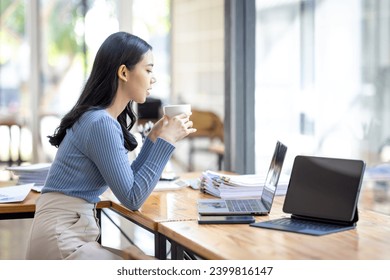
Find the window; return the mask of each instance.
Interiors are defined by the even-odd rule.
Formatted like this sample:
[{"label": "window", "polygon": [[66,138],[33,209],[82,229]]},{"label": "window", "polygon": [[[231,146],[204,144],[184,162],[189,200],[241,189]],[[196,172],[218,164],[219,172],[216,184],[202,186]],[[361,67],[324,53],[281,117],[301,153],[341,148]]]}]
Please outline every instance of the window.
[{"label": "window", "polygon": [[76,1],[51,0],[40,2],[40,24],[39,28],[41,41],[40,45],[42,76],[42,92],[39,98],[39,114],[41,122],[41,135],[42,143],[48,162],[53,159],[57,149],[49,144],[46,138],[47,135],[52,135],[62,116],[70,110],[78,99],[93,62],[97,50],[105,38],[112,33],[118,31],[119,25],[116,13],[116,3],[112,0]]},{"label": "window", "polygon": [[[11,1],[1,0],[0,5],[1,18],[0,33],[0,120],[16,116],[23,122],[23,158],[27,161],[52,161],[57,150],[48,143],[46,136],[53,133],[63,115],[70,110],[78,98],[91,68],[96,53],[102,42],[109,34],[121,30],[133,33],[153,44],[156,63],[155,71],[159,81],[154,90],[160,98],[168,98],[170,93],[169,64],[169,33],[170,29],[169,6],[170,1],[150,0],[84,0],[80,1],[52,0]],[[2,137],[0,141],[0,161],[8,161],[8,146],[10,139]],[[1,135],[8,135],[6,128],[0,126]],[[13,139],[17,139],[19,132],[12,128]],[[30,46],[32,41],[37,42],[35,46]],[[39,17],[35,22],[33,16]]]},{"label": "window", "polygon": [[369,164],[374,164],[382,160],[381,148],[390,136],[389,116],[390,102],[390,50],[390,20],[389,15],[390,1],[354,0],[318,0],[302,1],[294,0],[278,1],[256,0],[256,87],[255,91],[256,105],[256,172],[264,171],[272,152],[272,148],[276,140],[282,140],[289,148],[286,170],[290,169],[294,157],[298,154],[304,154],[364,159]]},{"label": "window", "polygon": [[[15,162],[19,156],[19,152],[21,152],[21,160],[25,160],[31,152],[31,146],[27,145],[21,146],[19,151],[19,144],[20,134],[24,138],[31,139],[31,133],[25,127],[27,117],[29,114],[29,91],[27,86],[29,78],[30,57],[25,17],[26,7],[26,1],[21,1],[1,0],[0,5],[0,104],[0,162]],[[17,125],[23,128],[18,129]]]}]

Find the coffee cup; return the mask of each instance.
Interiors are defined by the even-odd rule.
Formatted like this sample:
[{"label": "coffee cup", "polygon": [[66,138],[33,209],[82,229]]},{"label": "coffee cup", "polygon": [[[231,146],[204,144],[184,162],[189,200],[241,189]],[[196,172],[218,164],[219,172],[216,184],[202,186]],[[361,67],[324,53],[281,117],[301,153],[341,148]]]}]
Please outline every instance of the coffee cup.
[{"label": "coffee cup", "polygon": [[191,113],[191,105],[189,104],[180,104],[176,105],[168,105],[163,107],[163,111],[166,116],[170,117],[170,118],[183,113],[190,115]]}]

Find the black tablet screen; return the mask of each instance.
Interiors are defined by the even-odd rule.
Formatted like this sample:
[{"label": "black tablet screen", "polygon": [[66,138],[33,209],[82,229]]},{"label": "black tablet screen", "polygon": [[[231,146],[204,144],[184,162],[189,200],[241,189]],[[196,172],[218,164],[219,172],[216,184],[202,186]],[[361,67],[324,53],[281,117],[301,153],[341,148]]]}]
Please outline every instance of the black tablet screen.
[{"label": "black tablet screen", "polygon": [[327,219],[346,222],[350,222],[354,217],[355,211],[357,204],[361,183],[363,177],[365,165],[363,161],[359,160],[303,156],[297,156],[294,162],[283,208],[283,212],[304,216],[323,219]]}]

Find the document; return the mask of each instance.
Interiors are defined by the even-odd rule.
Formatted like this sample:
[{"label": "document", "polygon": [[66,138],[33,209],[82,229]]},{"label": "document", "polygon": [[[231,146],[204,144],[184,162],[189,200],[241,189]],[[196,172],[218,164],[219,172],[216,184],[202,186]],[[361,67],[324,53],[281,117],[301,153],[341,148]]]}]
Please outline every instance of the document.
[{"label": "document", "polygon": [[23,185],[19,185],[6,187],[1,187],[0,190],[0,203],[21,202],[25,199],[32,188],[34,184],[27,184]]},{"label": "document", "polygon": [[189,186],[189,185],[186,181],[182,180],[176,180],[174,181],[159,181],[153,191],[169,191],[176,190]]},{"label": "document", "polygon": [[[263,190],[267,175],[263,174],[228,175],[208,170],[202,173],[200,187],[201,191],[205,192],[217,197],[225,199],[238,198],[260,198]],[[282,174],[279,180],[276,192],[276,195],[285,195],[288,187],[289,177]]]}]

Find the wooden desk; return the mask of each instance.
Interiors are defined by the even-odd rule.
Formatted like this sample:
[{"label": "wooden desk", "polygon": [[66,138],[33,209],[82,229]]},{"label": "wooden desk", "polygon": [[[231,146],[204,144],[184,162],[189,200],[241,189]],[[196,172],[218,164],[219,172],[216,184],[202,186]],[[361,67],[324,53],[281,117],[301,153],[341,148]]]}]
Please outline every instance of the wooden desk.
[{"label": "wooden desk", "polygon": [[[40,195],[41,194],[34,191],[30,191],[26,198],[23,202],[11,203],[0,203],[0,220],[11,219],[16,219],[33,218],[35,213],[36,202]],[[96,212],[97,217],[99,221],[99,226],[101,226],[101,209],[111,207],[111,201],[107,199],[103,198],[96,206],[97,211]],[[15,185],[15,182],[0,182],[0,187],[9,186]],[[99,242],[101,242],[101,235],[99,238]]]},{"label": "wooden desk", "polygon": [[34,217],[36,200],[37,200],[40,194],[33,191],[30,191],[26,198],[23,202],[13,203],[1,203],[0,206],[0,219],[13,219],[32,218]]},{"label": "wooden desk", "polygon": [[[13,219],[32,218],[34,217],[36,201],[40,194],[33,191],[30,191],[26,198],[23,202],[17,203],[0,203],[0,220],[5,219]],[[0,187],[11,186],[17,183],[13,181],[0,181]]]},{"label": "wooden desk", "polygon": [[[155,254],[158,259],[166,259],[166,240],[170,241],[172,245],[172,258],[182,258],[184,248],[206,259],[390,259],[390,216],[372,211],[373,207],[372,190],[363,188],[360,196],[359,209],[359,221],[356,229],[344,232],[317,237],[285,232],[250,227],[249,225],[198,225],[196,201],[200,198],[211,198],[210,196],[188,188],[173,191],[153,192],[139,211],[132,211],[123,206],[109,190],[102,197],[102,201],[98,204],[98,208],[104,208],[108,207],[138,225],[155,234]],[[19,218],[28,216],[33,217],[35,210],[35,204],[39,194],[32,191],[22,203],[16,203],[0,204],[0,219]],[[257,217],[257,221],[278,218],[286,215],[282,211],[284,197],[279,196],[275,198],[270,216]],[[182,179],[199,177],[200,173],[189,173],[180,175]]]},{"label": "wooden desk", "polygon": [[[181,189],[173,191],[158,191],[152,192],[141,208],[137,211],[130,210],[121,204],[113,194],[109,192],[105,193],[104,197],[112,201],[111,210],[119,214],[128,220],[138,225],[154,234],[155,242],[155,257],[162,259],[166,258],[166,238],[158,233],[158,225],[163,222],[180,221],[196,220],[197,214],[196,202],[198,198],[212,197],[187,187]],[[201,175],[197,172],[193,173],[188,173],[180,175],[181,179],[196,178]]]},{"label": "wooden desk", "polygon": [[[35,213],[35,208],[36,202],[40,195],[41,194],[34,191],[30,191],[26,198],[23,202],[13,203],[0,203],[0,219],[33,218]],[[111,201],[104,199],[97,204],[97,209],[107,208],[111,207]]]},{"label": "wooden desk", "polygon": [[[110,197],[112,201],[112,209],[126,218],[153,233],[155,237],[155,256],[160,259],[166,259],[166,239],[172,244],[172,259],[182,259],[184,248],[206,259],[339,259],[377,259],[390,258],[390,216],[381,214],[373,211],[373,193],[371,188],[363,188],[360,196],[359,209],[360,220],[357,225],[357,229],[350,231],[319,237],[255,228],[245,225],[198,225],[196,201],[200,198],[213,198],[210,196],[189,188],[173,191],[153,192],[139,211],[132,211],[121,205],[114,196]],[[288,216],[282,212],[284,197],[276,196],[270,216],[257,217],[257,221]],[[181,178],[197,178],[201,175],[197,172],[182,174]]]},{"label": "wooden desk", "polygon": [[[359,212],[359,219],[356,229],[318,237],[274,230],[257,228],[246,225],[200,225],[195,221],[164,222],[159,224],[158,231],[172,243],[172,259],[181,259],[183,255],[183,248],[205,259],[278,259],[282,260],[291,259],[323,259],[327,260],[342,259],[350,260],[361,259],[390,259],[390,217],[373,211],[362,208]],[[282,208],[284,197],[276,197],[270,216],[257,217],[256,221],[263,221],[287,215],[282,212]]]},{"label": "wooden desk", "polygon": [[[196,208],[188,204],[190,203],[195,205],[197,198],[203,196],[199,191],[195,191],[189,188],[184,188],[176,191],[169,191],[153,192],[141,208],[137,211],[131,211],[120,203],[110,190],[106,191],[102,196],[102,200],[97,205],[98,210],[102,208],[108,208],[121,215],[130,221],[142,227],[155,235],[155,256],[161,259],[166,259],[166,239],[158,233],[158,223],[162,222],[194,219],[197,215]],[[34,218],[36,201],[41,194],[31,191],[23,202],[19,203],[12,203],[0,204],[0,219],[11,219]],[[198,173],[187,173],[180,178],[194,178],[200,175]],[[0,187],[5,186],[14,185],[14,182],[0,183]],[[101,220],[101,211],[96,211],[100,222]]]}]

